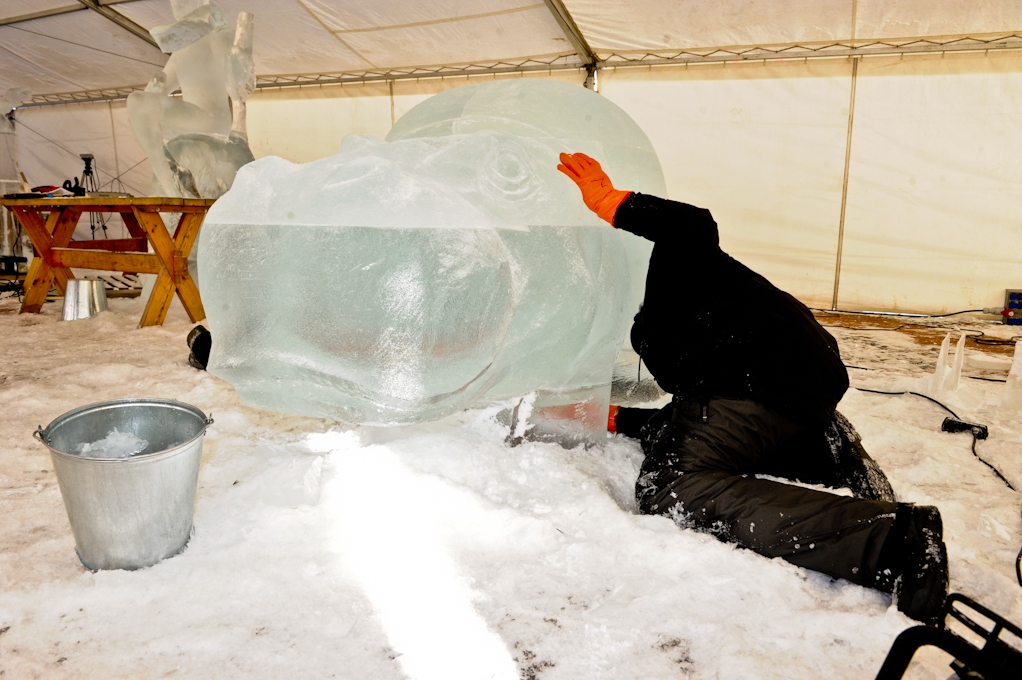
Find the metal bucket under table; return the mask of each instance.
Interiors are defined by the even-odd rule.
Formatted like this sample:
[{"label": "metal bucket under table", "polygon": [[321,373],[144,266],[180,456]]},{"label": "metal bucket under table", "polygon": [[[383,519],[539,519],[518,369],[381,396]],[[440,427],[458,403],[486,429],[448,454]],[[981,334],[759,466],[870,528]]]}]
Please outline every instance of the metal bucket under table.
[{"label": "metal bucket under table", "polygon": [[[190,537],[203,437],[212,420],[194,406],[172,400],[150,399],[125,399],[87,405],[64,414],[33,434],[49,448],[81,562],[90,569],[135,569],[150,566],[182,551]],[[100,441],[114,430],[146,441],[143,450],[124,458],[97,458],[80,452],[82,444]]]}]

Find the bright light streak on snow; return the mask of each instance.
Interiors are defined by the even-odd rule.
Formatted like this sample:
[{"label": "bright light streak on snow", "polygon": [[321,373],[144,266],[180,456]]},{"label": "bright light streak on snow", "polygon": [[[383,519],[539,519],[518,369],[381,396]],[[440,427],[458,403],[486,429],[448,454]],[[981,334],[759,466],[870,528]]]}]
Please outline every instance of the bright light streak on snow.
[{"label": "bright light streak on snow", "polygon": [[335,431],[329,431],[324,433],[312,433],[306,436],[306,444],[311,451],[318,453],[328,453],[332,451],[346,450],[358,447],[359,443],[358,435],[352,431],[341,432]]},{"label": "bright light streak on snow", "polygon": [[[382,447],[358,448],[357,438],[335,436],[331,479],[324,490],[324,503],[335,523],[336,548],[379,613],[382,625],[403,669],[414,680],[447,680],[518,679],[517,668],[502,640],[490,630],[471,602],[475,595],[448,556],[438,534],[446,518],[464,510],[448,499],[453,490],[438,480],[409,472],[393,453]],[[327,446],[328,438],[320,438],[315,445]]]}]

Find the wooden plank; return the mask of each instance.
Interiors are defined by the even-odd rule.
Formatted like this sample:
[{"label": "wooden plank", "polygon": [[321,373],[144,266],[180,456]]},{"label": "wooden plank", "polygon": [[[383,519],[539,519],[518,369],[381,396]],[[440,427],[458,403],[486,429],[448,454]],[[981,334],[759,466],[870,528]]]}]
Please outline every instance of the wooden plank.
[{"label": "wooden plank", "polygon": [[175,232],[175,243],[176,249],[187,258],[190,253],[199,233],[200,228],[205,216],[204,214],[190,213],[183,214]]},{"label": "wooden plank", "polygon": [[133,238],[145,238],[145,232],[138,223],[134,215],[133,211],[122,212],[121,215],[122,219],[128,231]]},{"label": "wooden plank", "polygon": [[189,199],[173,197],[73,197],[69,198],[38,198],[16,199],[0,199],[0,205],[7,206],[32,207],[42,208],[46,210],[70,206],[128,206],[151,207],[165,207],[166,212],[176,212],[173,207],[202,207],[207,208],[214,203],[216,199]]},{"label": "wooden plank", "polygon": [[[52,245],[52,238],[51,234],[52,230],[47,228],[47,224],[39,213],[33,210],[29,210],[22,208],[13,208],[12,210],[21,223],[24,230],[29,237],[37,251],[48,250]],[[58,215],[55,211],[51,216],[53,222],[53,226],[55,226]]]},{"label": "wooden plank", "polygon": [[143,212],[152,212],[157,213],[161,212],[178,213],[199,213],[204,215],[208,211],[208,206],[202,205],[191,205],[175,206],[162,205],[158,206],[133,206]]},{"label": "wooden plank", "polygon": [[177,295],[193,323],[197,323],[206,317],[200,294],[188,268],[187,258],[193,247],[205,215],[192,213],[182,215],[175,233],[175,239],[176,255],[183,260],[182,265],[175,273],[175,282],[177,286]]},{"label": "wooden plank", "polygon": [[[73,207],[68,207],[61,210],[53,231],[53,247],[65,247],[70,241],[76,228],[81,211]],[[54,284],[62,296],[66,292],[66,281],[74,278],[73,274],[67,267],[52,263],[49,256],[44,256],[51,265],[55,265],[54,276]]]},{"label": "wooden plank", "polygon": [[119,252],[71,248],[53,248],[50,252],[52,262],[58,266],[117,271],[124,271],[159,274],[164,268],[157,255],[149,253]]},{"label": "wooden plank", "polygon": [[174,295],[175,285],[168,271],[163,269],[158,276],[139,324],[139,328],[155,325],[162,325],[165,319]]},{"label": "wooden plank", "polygon": [[172,278],[175,270],[174,254],[175,248],[161,216],[157,213],[146,213],[136,209],[133,214],[145,232],[156,254],[167,269]]},{"label": "wooden plank", "polygon": [[21,313],[35,313],[39,311],[51,286],[55,284],[61,294],[65,291],[67,279],[74,278],[70,270],[52,264],[49,259],[50,251],[58,241],[68,241],[73,233],[80,212],[72,210],[51,211],[45,223],[38,211],[22,208],[13,209],[32,242],[38,254],[30,268],[33,276],[27,277],[24,286],[26,293],[21,309]]},{"label": "wooden plank", "polygon": [[148,252],[148,241],[144,236],[140,238],[114,239],[104,239],[81,241],[72,241],[67,244],[67,248],[78,249],[101,250],[115,252]]},{"label": "wooden plank", "polygon": [[140,297],[142,290],[137,288],[124,289],[108,290],[106,293],[108,298],[133,298]]},{"label": "wooden plank", "polygon": [[178,297],[193,323],[196,323],[206,318],[206,315],[197,286],[186,270],[182,278],[177,282],[176,292]]},{"label": "wooden plank", "polygon": [[46,299],[48,293],[53,281],[53,269],[47,265],[42,257],[34,257],[31,262],[23,285],[25,293],[19,313],[38,313]]},{"label": "wooden plank", "polygon": [[[14,212],[39,255],[33,258],[30,265],[23,285],[25,293],[19,313],[36,313],[40,311],[53,280],[52,269],[41,255],[42,251],[47,253],[52,246],[52,237],[46,223],[38,212],[22,208],[12,208]],[[54,227],[59,216],[54,212],[51,216]]]}]

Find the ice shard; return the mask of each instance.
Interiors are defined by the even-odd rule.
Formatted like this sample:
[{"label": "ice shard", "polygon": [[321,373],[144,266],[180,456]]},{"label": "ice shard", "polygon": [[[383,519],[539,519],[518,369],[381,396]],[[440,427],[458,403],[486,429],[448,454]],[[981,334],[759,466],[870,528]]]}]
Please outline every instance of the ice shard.
[{"label": "ice shard", "polygon": [[269,156],[241,168],[232,188],[210,210],[198,243],[201,291],[214,341],[208,370],[232,383],[245,401],[257,407],[358,423],[398,424],[437,418],[462,409],[537,392],[534,414],[548,407],[569,406],[568,418],[602,431],[613,368],[634,306],[632,281],[642,288],[648,254],[642,242],[603,223],[585,207],[574,184],[555,170],[559,151],[582,151],[600,159],[617,186],[664,196],[663,178],[655,152],[639,127],[618,107],[585,88],[551,81],[520,79],[460,87],[426,100],[401,118],[385,141],[349,134],[337,154],[302,166]]},{"label": "ice shard", "polygon": [[[221,8],[208,0],[170,0],[176,23],[153,28],[150,32],[162,51],[172,53],[163,70],[154,76],[143,92],[133,92],[128,98],[128,116],[137,141],[148,156],[154,172],[153,195],[193,198],[217,198],[229,189],[239,167],[253,160],[245,128],[247,99],[255,89],[253,57],[253,14],[240,11],[233,31],[227,26]],[[180,89],[181,97],[170,96]]]}]

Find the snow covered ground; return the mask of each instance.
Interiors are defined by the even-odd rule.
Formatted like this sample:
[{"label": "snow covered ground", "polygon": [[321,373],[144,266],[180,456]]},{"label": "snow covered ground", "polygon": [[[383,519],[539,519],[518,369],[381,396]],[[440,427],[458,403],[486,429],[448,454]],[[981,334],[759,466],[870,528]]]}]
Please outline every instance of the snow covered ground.
[{"label": "snow covered ground", "polygon": [[[642,455],[636,442],[612,437],[603,450],[565,450],[551,443],[507,447],[493,408],[402,429],[347,428],[337,423],[258,411],[241,404],[230,385],[187,366],[184,338],[191,326],[177,305],[161,328],[135,329],[142,308],[138,300],[112,299],[110,312],[86,321],[59,322],[57,304],[47,304],[42,315],[18,315],[16,301],[5,299],[0,311],[0,678],[526,678],[533,679],[770,678],[866,678],[874,676],[896,634],[912,624],[881,594],[735,548],[660,518],[635,515],[632,488]],[[216,418],[205,442],[193,537],[185,552],[147,570],[90,573],[79,563],[48,453],[30,433],[68,410],[94,401],[137,396],[172,398],[194,404]],[[970,435],[941,433],[942,409],[919,397],[880,395],[851,390],[841,405],[903,500],[938,505],[944,516],[952,586],[1017,622],[1022,621],[1022,592],[1012,571],[1022,538],[1021,499],[970,453]],[[833,330],[850,365],[853,385],[885,389],[917,388],[936,363],[937,349],[894,332]],[[1022,404],[1001,404],[1005,383],[965,379],[944,400],[964,418],[988,424],[992,433],[976,450],[1022,489]],[[947,678],[947,656],[934,652],[918,655],[909,677]],[[1004,379],[1005,372],[966,372]]]}]

